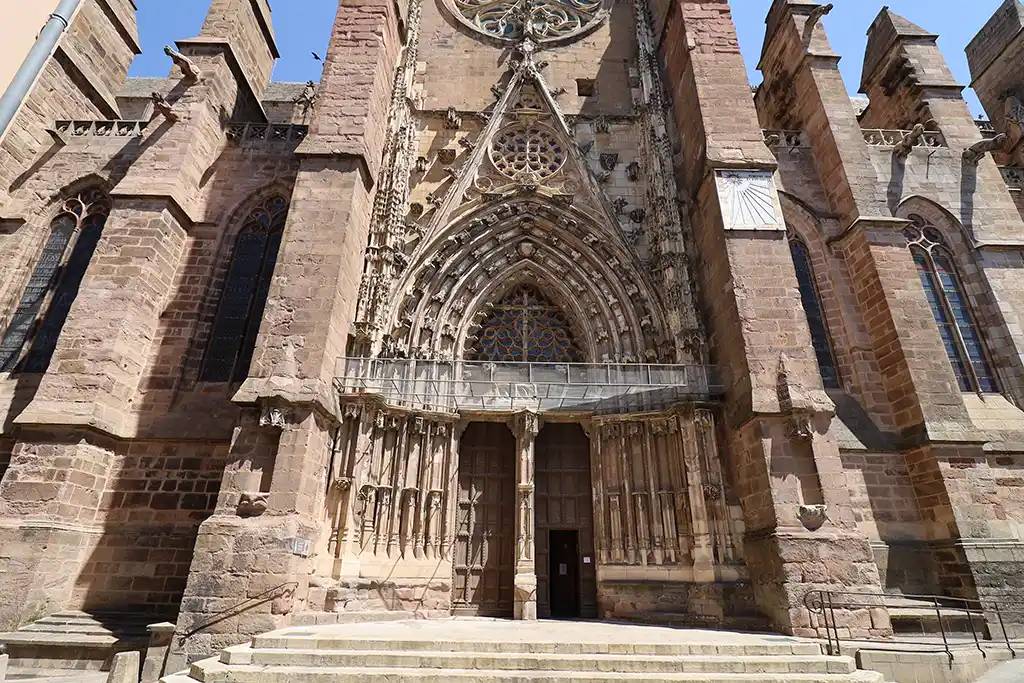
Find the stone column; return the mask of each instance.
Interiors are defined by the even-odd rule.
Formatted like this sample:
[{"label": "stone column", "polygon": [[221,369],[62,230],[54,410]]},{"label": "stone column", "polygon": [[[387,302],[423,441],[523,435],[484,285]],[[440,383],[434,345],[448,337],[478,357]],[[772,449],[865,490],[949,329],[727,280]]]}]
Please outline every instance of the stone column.
[{"label": "stone column", "polygon": [[537,580],[535,564],[534,513],[535,479],[535,441],[540,429],[540,421],[538,415],[532,412],[524,412],[516,415],[511,422],[517,443],[516,572],[514,581],[515,597],[514,616],[516,620],[537,620]]}]

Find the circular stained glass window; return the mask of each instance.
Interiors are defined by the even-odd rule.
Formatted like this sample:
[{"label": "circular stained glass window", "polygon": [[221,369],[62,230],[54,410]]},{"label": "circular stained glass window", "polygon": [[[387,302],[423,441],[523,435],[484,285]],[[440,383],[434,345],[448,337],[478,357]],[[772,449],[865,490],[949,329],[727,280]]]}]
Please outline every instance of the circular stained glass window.
[{"label": "circular stained glass window", "polygon": [[566,159],[565,147],[551,130],[538,125],[509,127],[498,133],[491,146],[490,157],[496,169],[504,175],[514,180],[540,180],[550,177],[560,170]]},{"label": "circular stained glass window", "polygon": [[453,0],[456,9],[469,24],[493,37],[510,40],[519,40],[528,36],[540,41],[555,40],[576,35],[598,23],[605,15],[603,8],[604,0]]}]

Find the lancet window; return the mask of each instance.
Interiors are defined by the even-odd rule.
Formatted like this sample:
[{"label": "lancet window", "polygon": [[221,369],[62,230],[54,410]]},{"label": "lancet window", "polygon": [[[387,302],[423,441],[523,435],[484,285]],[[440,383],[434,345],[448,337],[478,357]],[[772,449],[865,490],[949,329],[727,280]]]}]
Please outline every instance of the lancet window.
[{"label": "lancet window", "polygon": [[812,343],[823,384],[827,388],[838,388],[840,384],[835,358],[828,333],[820,296],[816,283],[810,253],[806,244],[795,235],[791,235],[789,243],[797,277],[802,306],[804,310],[810,330]]},{"label": "lancet window", "polygon": [[111,208],[109,197],[99,189],[89,189],[66,201],[52,223],[49,235],[25,289],[0,341],[0,372],[42,373],[46,371],[88,266],[96,249]]},{"label": "lancet window", "polygon": [[494,304],[483,323],[478,339],[470,355],[470,360],[505,362],[543,362],[576,363],[584,362],[584,356],[577,345],[569,323],[563,312],[534,286],[524,284],[515,288]]},{"label": "lancet window", "polygon": [[243,381],[247,376],[277,259],[288,209],[288,201],[279,195],[264,201],[247,216],[238,236],[229,266],[206,354],[200,379],[209,382]]},{"label": "lancet window", "polygon": [[998,385],[992,372],[985,348],[964,288],[953,264],[953,257],[941,232],[918,215],[910,215],[910,220],[915,224],[904,230],[926,296],[960,389],[965,392],[999,393]]}]

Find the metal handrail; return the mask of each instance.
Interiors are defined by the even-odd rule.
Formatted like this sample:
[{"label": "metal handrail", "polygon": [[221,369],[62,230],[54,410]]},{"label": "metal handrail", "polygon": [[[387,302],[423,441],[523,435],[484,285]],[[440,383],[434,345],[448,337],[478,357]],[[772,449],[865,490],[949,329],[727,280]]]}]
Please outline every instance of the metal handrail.
[{"label": "metal handrail", "polygon": [[[230,607],[213,614],[212,618],[194,627],[179,637],[179,644],[203,630],[215,624],[266,603],[278,597],[275,592],[287,586],[298,587],[298,582],[292,581],[280,584],[265,591],[240,602]],[[247,602],[257,601],[250,605],[245,606]]]},{"label": "metal handrail", "polygon": [[[970,599],[950,596],[909,594],[891,595],[879,593],[814,590],[805,595],[805,606],[813,613],[821,615],[824,625],[829,655],[839,655],[841,639],[836,610],[883,608],[887,610],[906,606],[893,603],[906,600],[925,603],[935,610],[942,643],[942,651],[948,656],[951,665],[954,660],[953,649],[967,647],[975,648],[986,656],[982,641],[994,641],[988,622],[989,613],[994,613],[1002,634],[1001,640],[1015,659],[1016,654],[1006,627],[1004,612],[1006,607],[1020,607],[1024,612],[1024,598]],[[966,617],[973,641],[964,645],[952,642],[946,628],[944,613],[947,618],[954,616]],[[919,643],[903,640],[888,640],[885,647],[861,647],[868,650],[905,651],[919,652],[921,644],[932,647],[933,643]],[[975,622],[975,617],[980,617],[987,626],[980,634]],[[853,642],[872,641],[868,639],[851,637],[845,640]],[[901,643],[918,646],[913,648],[892,647]]]}]

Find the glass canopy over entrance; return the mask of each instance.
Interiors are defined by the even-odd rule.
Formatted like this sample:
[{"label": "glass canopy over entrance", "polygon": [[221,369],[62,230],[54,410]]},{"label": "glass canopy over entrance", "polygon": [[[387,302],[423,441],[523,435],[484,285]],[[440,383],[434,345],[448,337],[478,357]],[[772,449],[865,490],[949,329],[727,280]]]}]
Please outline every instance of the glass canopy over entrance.
[{"label": "glass canopy over entrance", "polygon": [[713,367],[689,365],[589,363],[558,363],[346,358],[339,361],[335,384],[343,396],[361,395],[378,397],[390,406],[437,412],[481,411],[512,412],[527,410],[538,412],[583,412],[599,414],[620,414],[661,410],[681,401],[709,400],[721,395],[725,390]]}]

